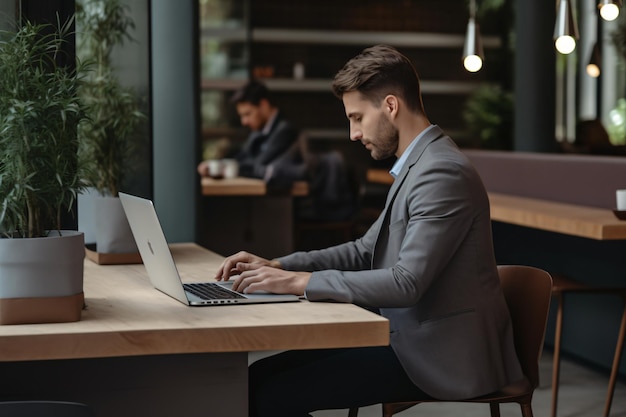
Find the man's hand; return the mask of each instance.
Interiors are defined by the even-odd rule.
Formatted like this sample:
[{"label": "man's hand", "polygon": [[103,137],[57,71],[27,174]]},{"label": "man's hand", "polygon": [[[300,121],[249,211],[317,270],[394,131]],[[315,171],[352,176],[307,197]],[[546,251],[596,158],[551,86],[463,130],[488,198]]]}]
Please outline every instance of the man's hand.
[{"label": "man's hand", "polygon": [[206,161],[203,161],[198,164],[197,169],[198,174],[203,177],[209,176],[208,167]]},{"label": "man's hand", "polygon": [[221,280],[226,281],[232,276],[237,275],[246,270],[250,269],[250,265],[263,266],[269,266],[275,268],[280,268],[280,263],[275,260],[269,260],[243,251],[225,258],[225,259],[216,272],[215,279],[219,281]]},{"label": "man's hand", "polygon": [[236,264],[240,275],[234,278],[233,286],[233,290],[245,293],[252,293],[256,291],[265,291],[278,294],[293,294],[302,296],[310,279],[311,273],[305,272],[301,272],[287,271],[258,263],[240,263]]}]

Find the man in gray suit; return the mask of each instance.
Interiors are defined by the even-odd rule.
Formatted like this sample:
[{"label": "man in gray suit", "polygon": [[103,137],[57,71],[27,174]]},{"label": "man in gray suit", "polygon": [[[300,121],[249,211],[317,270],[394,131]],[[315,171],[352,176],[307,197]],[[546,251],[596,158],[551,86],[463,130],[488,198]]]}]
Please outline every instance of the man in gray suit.
[{"label": "man in gray suit", "polygon": [[254,363],[250,369],[250,407],[252,416],[306,416],[313,410],[351,407],[431,397],[442,399],[465,399],[486,394],[523,378],[514,347],[511,320],[499,283],[493,248],[488,197],[479,176],[465,156],[439,127],[431,124],[424,112],[417,73],[408,59],[391,47],[379,45],[366,49],[347,63],[334,79],[333,91],[342,99],[349,122],[351,141],[361,141],[374,159],[397,157],[391,173],[395,178],[380,216],[362,238],[330,248],[268,260],[243,252],[227,257],[216,276],[219,281],[234,276],[234,289],[246,292],[262,290],[303,295],[310,301],[330,301],[352,303],[378,311],[390,321],[391,347],[379,347],[285,352]]}]

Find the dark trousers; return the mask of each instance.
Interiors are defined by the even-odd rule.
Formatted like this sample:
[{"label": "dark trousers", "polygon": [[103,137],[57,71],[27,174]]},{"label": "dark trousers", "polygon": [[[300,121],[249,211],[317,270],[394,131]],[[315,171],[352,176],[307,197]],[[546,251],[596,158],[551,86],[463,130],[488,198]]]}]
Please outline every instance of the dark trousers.
[{"label": "dark trousers", "polygon": [[249,393],[250,417],[304,417],[317,410],[336,409],[365,406],[385,402],[416,400],[429,397],[410,381],[395,355],[391,347],[368,347],[364,348],[289,351],[254,362],[249,369]]}]

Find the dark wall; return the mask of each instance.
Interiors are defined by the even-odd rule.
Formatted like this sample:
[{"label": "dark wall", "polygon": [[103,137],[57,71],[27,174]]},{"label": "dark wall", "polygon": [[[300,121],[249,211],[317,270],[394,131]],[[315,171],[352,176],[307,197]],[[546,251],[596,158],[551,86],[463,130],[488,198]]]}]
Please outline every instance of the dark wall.
[{"label": "dark wall", "polygon": [[32,0],[21,0],[22,16],[34,22],[55,24],[57,20],[57,14],[61,22],[63,22],[70,18],[74,12],[75,8],[75,0],[48,0],[44,1]]}]

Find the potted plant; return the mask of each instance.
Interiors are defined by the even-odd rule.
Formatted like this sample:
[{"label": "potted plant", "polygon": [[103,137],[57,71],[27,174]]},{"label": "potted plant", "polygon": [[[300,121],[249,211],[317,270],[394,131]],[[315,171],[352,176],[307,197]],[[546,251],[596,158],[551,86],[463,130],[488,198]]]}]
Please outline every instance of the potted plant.
[{"label": "potted plant", "polygon": [[134,240],[120,202],[117,196],[127,177],[132,173],[134,152],[138,144],[138,127],[145,116],[139,111],[140,105],[136,92],[131,88],[123,86],[116,75],[116,70],[112,62],[112,54],[115,48],[132,39],[130,34],[134,27],[133,20],[128,16],[127,9],[119,0],[78,0],[76,4],[77,36],[77,57],[87,65],[88,69],[79,91],[81,98],[89,105],[88,120],[79,126],[80,155],[87,165],[85,180],[95,191],[95,198],[81,198],[79,209],[79,224],[94,230],[95,245],[97,253],[137,254],[130,257],[122,255],[109,263],[125,263],[140,260]]},{"label": "potted plant", "polygon": [[[618,98],[615,107],[609,111],[609,115],[606,128],[609,135],[610,142],[614,145],[626,145],[626,100],[623,93]],[[621,18],[616,28],[611,33],[611,39],[617,53],[619,61],[618,60],[619,70],[623,73],[626,62],[626,20]],[[623,86],[622,89],[618,88],[617,91],[623,90]]]},{"label": "potted plant", "polygon": [[77,157],[78,144],[77,126],[85,115],[85,107],[77,95],[79,80],[74,69],[62,65],[64,49],[72,22],[57,26],[32,24],[26,20],[16,32],[0,32],[0,148],[0,324],[79,320],[83,302],[83,264],[84,254],[83,233],[61,229],[60,219],[63,210],[70,210],[77,194],[83,188],[81,167]]},{"label": "potted plant", "polygon": [[471,94],[467,99],[463,113],[463,117],[472,136],[479,139],[479,147],[487,149],[512,150],[513,111],[513,97],[511,93],[506,91],[499,86],[493,85],[482,85]]}]

